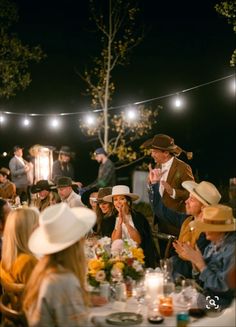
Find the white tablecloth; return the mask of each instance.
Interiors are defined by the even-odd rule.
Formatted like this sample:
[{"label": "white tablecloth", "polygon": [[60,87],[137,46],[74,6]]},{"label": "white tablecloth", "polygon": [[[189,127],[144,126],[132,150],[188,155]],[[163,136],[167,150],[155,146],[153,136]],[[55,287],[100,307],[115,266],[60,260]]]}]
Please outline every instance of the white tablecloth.
[{"label": "white tablecloth", "polygon": [[[112,325],[106,322],[106,317],[110,314],[116,312],[133,312],[138,313],[138,307],[137,303],[135,299],[131,298],[126,302],[111,302],[101,307],[96,307],[91,309],[90,319],[93,323],[92,325],[99,327],[110,327],[114,325]],[[189,326],[194,327],[223,327],[221,326],[230,327],[235,327],[235,320],[236,302],[234,301],[231,306],[231,307],[222,312],[220,316],[216,317],[206,317],[198,319],[190,318],[190,322]],[[146,327],[153,326],[153,324],[149,323],[147,319],[147,307],[144,303],[141,308],[141,312],[140,312],[143,316],[143,322],[135,326]],[[161,326],[172,327],[176,326],[176,310],[173,315],[169,317],[165,317],[164,321],[159,325]]]}]

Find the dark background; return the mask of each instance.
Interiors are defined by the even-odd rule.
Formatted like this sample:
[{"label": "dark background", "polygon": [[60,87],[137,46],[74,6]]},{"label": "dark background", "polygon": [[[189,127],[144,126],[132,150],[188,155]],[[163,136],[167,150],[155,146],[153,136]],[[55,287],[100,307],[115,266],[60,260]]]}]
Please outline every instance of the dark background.
[{"label": "dark background", "polygon": [[[141,17],[146,29],[144,40],[133,52],[129,65],[114,70],[113,79],[116,85],[116,91],[112,105],[118,106],[170,94],[212,81],[235,73],[234,69],[230,68],[229,61],[235,45],[235,37],[232,26],[228,25],[226,19],[216,13],[214,6],[217,1],[186,1],[173,2],[154,0],[140,1]],[[90,65],[92,57],[98,53],[99,35],[90,31],[88,0],[69,0],[63,1],[47,0],[18,0],[19,14],[19,22],[12,28],[21,40],[30,45],[40,44],[47,56],[42,62],[31,66],[32,76],[32,84],[24,91],[18,92],[16,97],[0,101],[1,110],[19,113],[42,113],[85,112],[90,106],[90,99],[84,95],[86,86],[75,71],[83,72],[85,67]],[[229,178],[236,176],[234,156],[235,146],[235,95],[230,89],[231,78],[191,90],[184,93],[185,105],[182,111],[176,111],[171,104],[173,98],[169,97],[151,102],[153,106],[162,105],[163,109],[159,114],[157,127],[153,134],[164,133],[173,136],[176,144],[194,153],[193,160],[189,162],[197,178],[211,181],[217,185],[228,185]],[[96,140],[85,137],[79,129],[79,115],[63,117],[63,128],[57,131],[47,128],[48,117],[33,117],[33,127],[27,129],[19,126],[19,116],[9,115],[7,124],[0,126],[0,152],[10,151],[15,143],[25,146],[25,157],[27,157],[27,149],[34,144],[50,145],[58,149],[63,145],[69,145],[76,153],[74,161],[78,180],[86,184],[93,180],[97,173],[97,163],[90,159],[90,153],[99,145]],[[119,177],[129,177],[135,166],[118,172]],[[1,158],[0,166],[7,165],[10,157]],[[141,143],[152,135],[145,136]],[[188,160],[183,155],[182,160]]]}]

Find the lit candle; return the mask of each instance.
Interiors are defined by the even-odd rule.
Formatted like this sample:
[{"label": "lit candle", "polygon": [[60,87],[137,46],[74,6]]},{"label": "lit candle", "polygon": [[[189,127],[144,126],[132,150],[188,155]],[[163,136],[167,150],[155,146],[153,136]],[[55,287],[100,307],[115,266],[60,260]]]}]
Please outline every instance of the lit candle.
[{"label": "lit candle", "polygon": [[157,297],[163,294],[163,273],[155,272],[150,272],[152,273],[148,273],[145,278],[146,288],[147,294],[150,299],[157,299]]}]

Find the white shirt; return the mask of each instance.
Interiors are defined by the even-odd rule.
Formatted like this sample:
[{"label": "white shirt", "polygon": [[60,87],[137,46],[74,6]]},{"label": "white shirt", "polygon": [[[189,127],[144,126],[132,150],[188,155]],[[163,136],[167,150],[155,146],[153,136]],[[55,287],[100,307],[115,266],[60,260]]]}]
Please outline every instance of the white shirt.
[{"label": "white shirt", "polygon": [[[130,235],[126,226],[123,222],[121,226],[122,230],[122,239],[131,239]],[[127,220],[131,226],[135,229],[135,228],[131,215],[126,215],[125,220],[126,218],[126,222]],[[115,229],[117,229],[118,221],[119,221],[119,217],[116,217],[116,220]]]},{"label": "white shirt", "polygon": [[172,158],[167,161],[166,163],[162,164],[161,165],[161,172],[165,172],[164,173],[161,178],[160,180],[160,184],[159,191],[162,198],[164,192],[164,188],[161,182],[164,181],[166,181],[169,173],[169,171],[173,162],[174,158],[173,156]]},{"label": "white shirt", "polygon": [[15,154],[15,158],[22,163],[23,166],[25,166],[25,163],[23,158],[19,156],[16,156]]}]

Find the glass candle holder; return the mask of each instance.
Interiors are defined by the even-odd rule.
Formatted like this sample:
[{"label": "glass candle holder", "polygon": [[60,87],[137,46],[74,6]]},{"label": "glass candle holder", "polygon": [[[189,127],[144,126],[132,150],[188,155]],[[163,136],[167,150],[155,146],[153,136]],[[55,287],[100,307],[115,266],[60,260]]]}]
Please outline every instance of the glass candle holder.
[{"label": "glass candle holder", "polygon": [[171,316],[173,313],[173,301],[171,296],[163,296],[159,298],[159,312],[164,316]]}]

